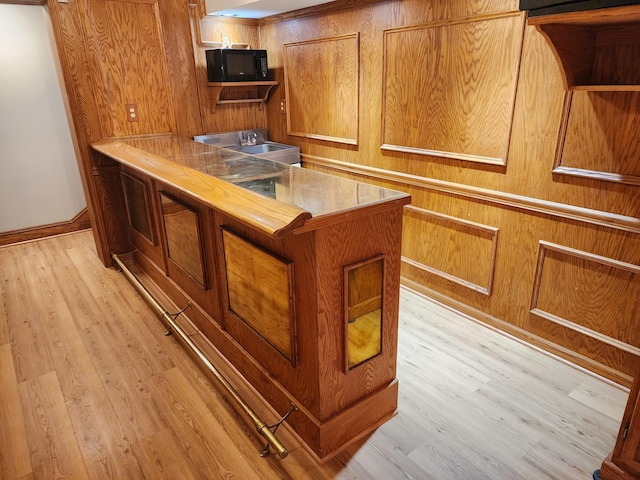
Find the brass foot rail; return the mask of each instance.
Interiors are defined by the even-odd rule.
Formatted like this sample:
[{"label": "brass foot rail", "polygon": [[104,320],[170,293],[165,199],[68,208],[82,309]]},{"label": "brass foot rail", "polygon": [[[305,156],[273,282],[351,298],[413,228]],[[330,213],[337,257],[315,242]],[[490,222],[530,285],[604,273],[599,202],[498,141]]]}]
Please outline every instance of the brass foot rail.
[{"label": "brass foot rail", "polygon": [[151,294],[124,263],[117,254],[112,254],[113,259],[127,278],[141,295],[150,305],[166,322],[171,330],[177,333],[179,338],[185,345],[191,349],[204,366],[220,383],[235,402],[246,414],[253,422],[257,431],[275,450],[282,460],[288,455],[288,450],[278,439],[265,422],[261,420],[253,410],[209,360],[198,347],[184,331],[175,321],[177,315],[173,316],[166,311]]}]

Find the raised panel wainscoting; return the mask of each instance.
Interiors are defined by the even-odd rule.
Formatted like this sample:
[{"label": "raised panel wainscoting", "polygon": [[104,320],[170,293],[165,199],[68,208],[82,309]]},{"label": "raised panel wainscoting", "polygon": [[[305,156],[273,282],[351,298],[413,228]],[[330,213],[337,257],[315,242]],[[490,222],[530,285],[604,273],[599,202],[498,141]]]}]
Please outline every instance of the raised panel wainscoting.
[{"label": "raised panel wainscoting", "polygon": [[[518,0],[441,2],[346,0],[259,20],[205,17],[205,2],[106,2],[79,0],[73,3],[50,2],[49,6],[78,141],[91,221],[100,259],[110,265],[109,245],[127,245],[115,232],[122,231],[113,192],[120,188],[119,174],[92,160],[88,145],[107,135],[156,134],[167,131],[182,138],[209,132],[268,127],[271,140],[301,147],[303,166],[411,192],[415,209],[429,213],[433,229],[416,220],[416,211],[407,211],[406,220],[414,225],[403,239],[405,280],[486,322],[629,386],[640,361],[633,353],[611,353],[597,338],[554,326],[529,311],[540,242],[548,242],[631,265],[640,265],[640,194],[637,183],[637,67],[617,71],[638,53],[637,36],[629,26],[595,27],[594,43],[581,34],[593,63],[569,83],[546,36],[555,34],[551,26],[542,33],[518,10]],[[211,110],[204,50],[218,46],[225,40],[269,51],[269,67],[276,82],[263,109],[257,104],[221,104]],[[317,77],[298,69],[285,72],[286,50],[301,48],[327,61]],[[446,261],[423,248],[432,232],[457,246]],[[299,73],[315,87],[286,89]],[[306,109],[319,95],[330,99],[317,110]],[[138,122],[128,122],[126,105],[136,105]],[[632,349],[640,346],[640,336],[623,340]],[[339,45],[343,63],[338,62],[330,45]],[[578,21],[567,32],[584,32]],[[470,252],[479,252],[480,261],[473,264]],[[633,26],[638,17],[624,9]]]}]

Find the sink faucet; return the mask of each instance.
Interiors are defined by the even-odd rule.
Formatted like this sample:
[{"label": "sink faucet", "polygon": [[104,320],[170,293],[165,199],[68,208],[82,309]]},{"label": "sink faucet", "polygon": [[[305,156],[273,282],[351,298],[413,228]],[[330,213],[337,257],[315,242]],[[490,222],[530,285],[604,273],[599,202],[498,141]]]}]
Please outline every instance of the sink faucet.
[{"label": "sink faucet", "polygon": [[257,143],[258,134],[255,132],[249,132],[245,138],[243,134],[241,133],[239,134],[240,138],[240,142],[241,146],[256,145]]}]

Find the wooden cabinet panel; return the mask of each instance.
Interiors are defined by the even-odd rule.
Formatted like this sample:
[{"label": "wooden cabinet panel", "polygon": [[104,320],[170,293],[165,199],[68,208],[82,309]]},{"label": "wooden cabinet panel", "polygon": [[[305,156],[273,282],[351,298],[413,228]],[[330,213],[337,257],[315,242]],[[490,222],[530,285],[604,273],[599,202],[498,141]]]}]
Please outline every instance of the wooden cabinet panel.
[{"label": "wooden cabinet panel", "polygon": [[296,354],[295,313],[293,302],[293,264],[278,258],[227,230],[223,230],[223,239],[228,305],[228,309],[252,328],[295,366],[297,362]]},{"label": "wooden cabinet panel", "polygon": [[201,228],[200,213],[161,191],[160,195],[166,246],[167,259],[198,283],[203,289],[207,288],[208,284],[205,268]]},{"label": "wooden cabinet panel", "polygon": [[384,281],[384,256],[367,260],[351,266],[345,267],[344,286],[345,305],[344,309],[345,333],[345,373],[381,353],[382,343],[382,312]]},{"label": "wooden cabinet panel", "polygon": [[532,313],[621,349],[640,357],[640,319],[636,300],[640,295],[640,267],[546,242],[540,242],[537,272],[533,287],[532,304]]}]

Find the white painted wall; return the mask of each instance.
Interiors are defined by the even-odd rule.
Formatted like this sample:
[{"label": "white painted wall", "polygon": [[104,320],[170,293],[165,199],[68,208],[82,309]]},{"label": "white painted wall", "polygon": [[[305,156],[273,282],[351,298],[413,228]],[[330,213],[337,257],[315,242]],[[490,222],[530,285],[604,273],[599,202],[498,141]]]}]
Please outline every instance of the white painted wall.
[{"label": "white painted wall", "polygon": [[59,73],[59,61],[54,41],[48,9],[42,6],[0,4],[0,233],[71,220],[86,206],[64,102]]}]

